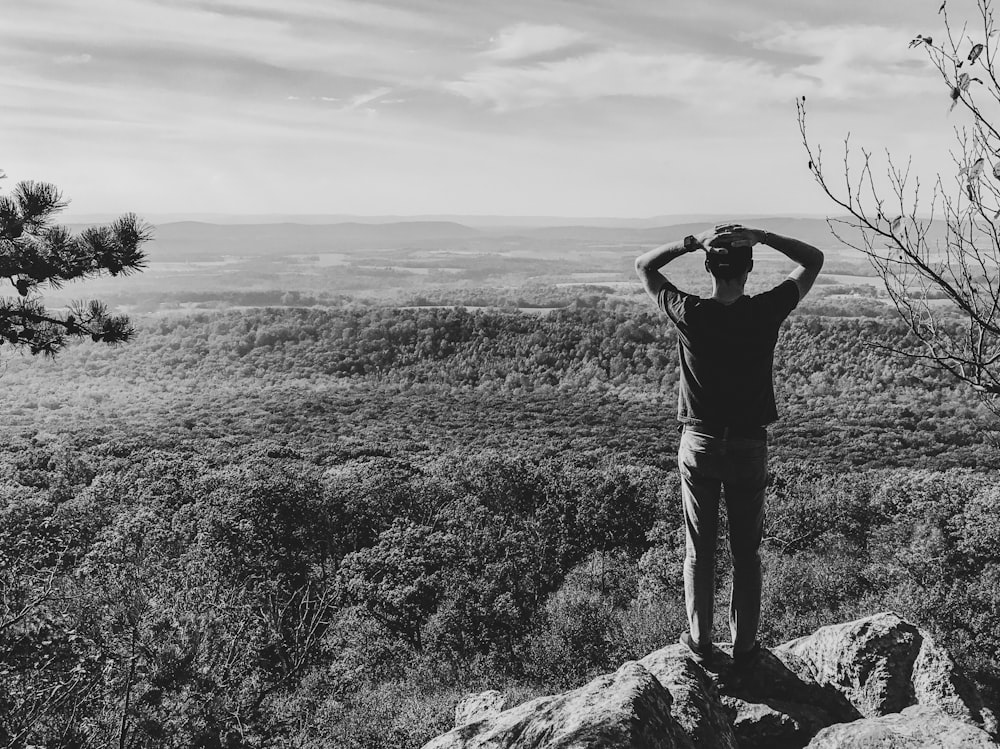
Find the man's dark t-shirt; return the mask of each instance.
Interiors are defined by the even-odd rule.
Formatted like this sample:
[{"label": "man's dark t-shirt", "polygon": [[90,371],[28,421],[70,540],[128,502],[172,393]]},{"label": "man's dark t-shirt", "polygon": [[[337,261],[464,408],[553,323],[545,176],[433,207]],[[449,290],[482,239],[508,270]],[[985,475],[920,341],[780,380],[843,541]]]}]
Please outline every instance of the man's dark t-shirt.
[{"label": "man's dark t-shirt", "polygon": [[668,282],[659,293],[658,305],[677,326],[681,378],[678,405],[678,419],[683,423],[738,427],[763,426],[777,420],[772,373],[774,351],[779,327],[800,300],[797,284],[790,279],[767,292],[754,296],[744,296],[729,305],[682,292]]}]

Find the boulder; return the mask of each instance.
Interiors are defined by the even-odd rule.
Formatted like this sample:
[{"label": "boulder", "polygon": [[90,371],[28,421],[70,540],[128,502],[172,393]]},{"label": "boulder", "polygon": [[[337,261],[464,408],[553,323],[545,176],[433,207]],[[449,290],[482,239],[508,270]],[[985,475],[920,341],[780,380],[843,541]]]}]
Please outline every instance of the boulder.
[{"label": "boulder", "polygon": [[705,670],[694,662],[684,645],[675,644],[654,652],[641,659],[639,663],[657,678],[674,699],[671,714],[695,747],[711,747],[715,749],[736,749],[738,745],[730,717],[721,704],[716,686]]},{"label": "boulder", "polygon": [[845,697],[831,687],[818,684],[815,680],[792,671],[771,652],[764,649],[751,670],[742,673],[734,669],[730,656],[725,652],[720,653],[711,675],[718,681],[722,704],[727,708],[739,746],[743,749],[758,747],[772,749],[801,748],[822,728],[835,723],[855,720],[861,716]]},{"label": "boulder", "polygon": [[998,732],[997,719],[993,712],[985,706],[977,690],[960,671],[948,652],[939,646],[927,633],[920,629],[923,639],[911,676],[915,700],[918,705],[936,706],[955,719],[976,724],[996,738]]},{"label": "boulder", "polygon": [[974,724],[996,734],[996,719],[968,680],[960,673],[950,655],[936,644],[930,635],[892,613],[881,613],[852,622],[824,627],[812,634],[775,647],[773,653],[800,676],[837,690],[865,717],[876,717],[899,712],[912,705],[926,705],[939,708],[956,719]]},{"label": "boulder", "polygon": [[867,718],[848,723],[837,724],[823,729],[807,744],[807,749],[996,749],[997,745],[985,731],[967,722],[956,719],[940,708],[926,705],[913,705],[899,712],[873,718]]},{"label": "boulder", "polygon": [[769,703],[746,702],[723,697],[724,704],[731,708],[733,715],[733,729],[741,749],[801,749],[822,726],[829,725],[829,717],[821,711],[795,703]]},{"label": "boulder", "polygon": [[468,695],[459,702],[455,709],[455,727],[459,726],[469,722],[473,722],[498,715],[503,711],[506,705],[506,697],[500,692],[496,690],[489,690]]},{"label": "boulder", "polygon": [[773,649],[774,654],[802,677],[835,688],[866,718],[899,711],[914,703],[914,693],[910,678],[914,663],[920,650],[921,638],[917,628],[893,614],[878,614],[857,621],[823,627],[812,634],[783,644]]},{"label": "boulder", "polygon": [[558,696],[542,697],[504,711],[498,715],[462,725],[428,743],[425,749],[694,749],[670,714],[672,699],[669,693],[649,671],[634,662],[628,662],[613,674],[601,676],[582,687]]}]

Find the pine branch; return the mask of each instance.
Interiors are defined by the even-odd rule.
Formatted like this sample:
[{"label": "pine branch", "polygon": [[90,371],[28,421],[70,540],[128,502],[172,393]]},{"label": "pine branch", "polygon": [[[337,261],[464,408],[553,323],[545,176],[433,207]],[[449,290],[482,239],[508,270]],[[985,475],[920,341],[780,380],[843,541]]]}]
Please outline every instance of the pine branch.
[{"label": "pine branch", "polygon": [[69,203],[55,186],[48,183],[41,183],[28,180],[18,183],[12,191],[11,196],[17,205],[21,216],[25,224],[31,231],[36,232],[44,228],[48,219],[55,213],[66,207]]},{"label": "pine branch", "polygon": [[152,238],[152,227],[130,212],[106,226],[90,227],[75,237],[67,228],[50,224],[53,215],[69,204],[56,187],[47,183],[22,181],[7,195],[0,196],[0,279],[7,278],[18,297],[0,297],[0,343],[28,349],[33,354],[55,355],[73,337],[90,337],[92,341],[116,344],[128,341],[136,333],[127,316],[111,314],[102,302],[75,302],[65,316],[47,312],[39,296],[40,287],[59,288],[66,282],[107,274],[117,276],[141,271],[147,262],[141,246]]}]

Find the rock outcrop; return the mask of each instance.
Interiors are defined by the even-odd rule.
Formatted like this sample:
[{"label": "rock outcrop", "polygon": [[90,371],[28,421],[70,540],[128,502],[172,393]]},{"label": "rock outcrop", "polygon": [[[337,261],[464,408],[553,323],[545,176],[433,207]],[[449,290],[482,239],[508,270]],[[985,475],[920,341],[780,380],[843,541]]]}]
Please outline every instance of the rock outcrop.
[{"label": "rock outcrop", "polygon": [[938,708],[921,705],[906,707],[901,712],[834,725],[821,730],[808,745],[807,749],[916,749],[990,749],[998,746],[986,732],[968,723],[955,719]]},{"label": "rock outcrop", "polygon": [[730,717],[722,707],[716,687],[706,671],[694,663],[683,645],[677,644],[654,652],[637,662],[652,674],[670,693],[673,700],[672,716],[695,747],[708,746],[719,749],[736,749],[737,745]]},{"label": "rock outcrop", "polygon": [[566,694],[540,698],[506,710],[498,691],[469,696],[456,707],[456,728],[427,744],[425,749],[798,749],[918,747],[996,747],[997,724],[994,716],[948,654],[927,633],[889,612],[822,629],[764,652],[751,669],[737,669],[724,649],[708,668],[696,664],[682,645],[670,645]]},{"label": "rock outcrop", "polygon": [[506,697],[500,692],[496,690],[487,690],[487,691],[468,695],[459,702],[455,709],[455,726],[497,716],[506,708]]},{"label": "rock outcrop", "polygon": [[583,747],[632,747],[636,749],[690,749],[692,745],[671,715],[672,696],[655,677],[635,662],[625,663],[616,673],[599,677],[583,687],[558,696],[538,698],[502,712],[498,715],[464,724],[430,742],[424,749],[442,749],[484,747],[499,749],[577,749]]},{"label": "rock outcrop", "polygon": [[803,677],[834,688],[846,697],[862,716],[873,717],[899,712],[912,705],[926,705],[936,707],[959,721],[970,722],[992,733],[997,731],[996,718],[984,705],[976,690],[960,672],[949,654],[926,633],[894,614],[881,614],[858,621],[821,628],[811,635],[778,646],[773,652]]},{"label": "rock outcrop", "polygon": [[720,701],[729,714],[739,747],[766,747],[773,749],[804,746],[818,730],[834,723],[849,722],[862,716],[842,694],[809,678],[804,678],[790,668],[772,652],[764,651],[752,668],[743,673],[736,672],[729,657],[724,655],[712,673],[720,682]]}]

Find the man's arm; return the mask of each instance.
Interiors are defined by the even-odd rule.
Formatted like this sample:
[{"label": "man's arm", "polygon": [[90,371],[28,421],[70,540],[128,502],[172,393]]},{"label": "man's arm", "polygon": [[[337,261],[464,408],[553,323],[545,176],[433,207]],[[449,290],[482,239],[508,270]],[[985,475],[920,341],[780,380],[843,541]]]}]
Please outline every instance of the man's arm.
[{"label": "man's arm", "polygon": [[655,300],[659,300],[659,293],[668,280],[658,271],[676,258],[701,248],[700,242],[686,250],[684,246],[684,239],[656,247],[639,256],[635,262],[635,269],[647,293]]},{"label": "man's arm", "polygon": [[751,230],[758,235],[757,241],[767,245],[780,252],[800,266],[789,275],[789,279],[794,281],[798,287],[800,300],[806,295],[813,285],[824,263],[824,255],[822,251],[815,247],[799,240],[761,230]]},{"label": "man's arm", "polygon": [[[745,236],[746,232],[751,231],[737,224],[720,224],[694,235],[690,235],[693,241],[686,249],[684,239],[659,246],[639,256],[635,262],[636,271],[646,291],[654,300],[658,301],[660,292],[668,280],[658,271],[677,257],[701,249],[711,253],[719,243],[724,244],[734,239],[748,242],[757,241]],[[734,231],[741,232],[737,235]]]}]

